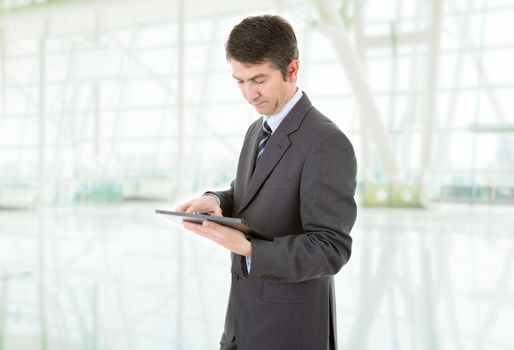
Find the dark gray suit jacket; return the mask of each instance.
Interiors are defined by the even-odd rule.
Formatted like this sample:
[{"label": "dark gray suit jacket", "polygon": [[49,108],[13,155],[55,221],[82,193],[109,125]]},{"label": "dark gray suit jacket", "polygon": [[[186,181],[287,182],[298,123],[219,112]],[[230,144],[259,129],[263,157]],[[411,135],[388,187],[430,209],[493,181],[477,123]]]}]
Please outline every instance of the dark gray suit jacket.
[{"label": "dark gray suit jacket", "polygon": [[221,349],[260,350],[336,349],[336,335],[334,286],[333,277],[350,258],[352,240],[349,233],[356,219],[356,205],[354,199],[356,184],[356,162],[352,144],[335,124],[315,109],[305,93],[269,139],[262,157],[254,170],[259,131],[262,124],[261,118],[254,122],[247,132],[239,160],[236,178],[228,191],[212,192],[220,198],[223,215],[243,218],[274,237],[274,242],[252,239],[252,264],[248,275],[245,257],[232,253],[232,283],[223,336],[221,342]]}]

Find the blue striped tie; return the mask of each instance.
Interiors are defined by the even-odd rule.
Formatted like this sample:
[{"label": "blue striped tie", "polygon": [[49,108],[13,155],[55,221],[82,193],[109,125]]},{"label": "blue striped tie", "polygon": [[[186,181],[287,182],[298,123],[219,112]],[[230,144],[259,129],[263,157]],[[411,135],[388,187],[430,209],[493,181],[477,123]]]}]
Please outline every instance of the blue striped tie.
[{"label": "blue striped tie", "polygon": [[256,163],[257,164],[264,151],[267,142],[272,133],[272,131],[267,122],[265,121],[262,126],[261,133],[260,131],[259,138],[259,142],[257,154]]}]

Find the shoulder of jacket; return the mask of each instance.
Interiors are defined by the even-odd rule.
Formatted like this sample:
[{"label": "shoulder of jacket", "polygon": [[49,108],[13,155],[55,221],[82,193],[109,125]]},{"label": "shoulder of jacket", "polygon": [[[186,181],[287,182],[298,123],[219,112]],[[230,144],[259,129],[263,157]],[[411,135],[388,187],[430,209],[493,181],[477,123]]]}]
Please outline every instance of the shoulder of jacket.
[{"label": "shoulder of jacket", "polygon": [[317,137],[321,137],[326,134],[335,132],[343,134],[342,133],[341,129],[330,119],[313,107],[307,114],[304,120],[304,125],[306,130],[310,133],[315,133]]},{"label": "shoulder of jacket", "polygon": [[261,127],[262,121],[262,117],[260,117],[251,123],[247,130],[246,133],[245,137],[246,137],[250,134],[253,133],[254,130],[262,128]]}]

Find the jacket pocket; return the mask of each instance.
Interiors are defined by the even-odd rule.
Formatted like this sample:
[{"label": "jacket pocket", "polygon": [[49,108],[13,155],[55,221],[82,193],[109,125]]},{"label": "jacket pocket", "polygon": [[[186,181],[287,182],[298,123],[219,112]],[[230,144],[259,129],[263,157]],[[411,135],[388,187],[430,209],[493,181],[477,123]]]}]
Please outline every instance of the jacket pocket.
[{"label": "jacket pocket", "polygon": [[307,282],[291,283],[278,283],[264,284],[262,290],[262,300],[267,302],[292,304],[297,303],[308,303],[313,301],[317,298],[318,290],[318,280],[312,280]]}]

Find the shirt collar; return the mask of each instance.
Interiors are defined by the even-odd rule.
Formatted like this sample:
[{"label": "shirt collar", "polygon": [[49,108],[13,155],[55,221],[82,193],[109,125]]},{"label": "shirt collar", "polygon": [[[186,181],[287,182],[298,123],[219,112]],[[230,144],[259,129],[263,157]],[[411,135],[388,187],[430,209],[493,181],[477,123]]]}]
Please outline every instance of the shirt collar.
[{"label": "shirt collar", "polygon": [[298,87],[296,92],[293,96],[283,107],[279,112],[273,115],[269,116],[263,115],[263,123],[267,122],[273,133],[275,131],[283,120],[301,98],[304,93]]}]

